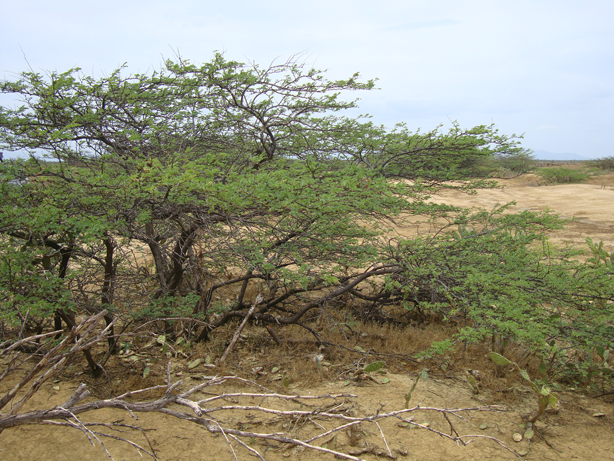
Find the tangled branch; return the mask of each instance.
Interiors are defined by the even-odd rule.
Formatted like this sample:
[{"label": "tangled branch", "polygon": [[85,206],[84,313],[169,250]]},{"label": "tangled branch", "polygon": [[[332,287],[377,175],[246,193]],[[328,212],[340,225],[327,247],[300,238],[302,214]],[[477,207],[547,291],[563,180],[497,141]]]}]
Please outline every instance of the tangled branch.
[{"label": "tangled branch", "polygon": [[[79,419],[80,414],[106,408],[114,408],[128,411],[136,420],[135,413],[144,412],[156,412],[194,423],[207,429],[211,434],[222,434],[236,458],[235,449],[231,446],[233,441],[261,459],[265,458],[252,446],[248,446],[246,440],[262,440],[327,453],[343,459],[360,460],[358,455],[366,451],[347,453],[327,447],[327,443],[318,443],[324,440],[328,440],[340,433],[357,431],[362,423],[375,423],[386,447],[385,455],[394,458],[383,431],[378,422],[393,418],[434,433],[463,445],[483,436],[475,435],[458,435],[449,417],[465,420],[459,413],[475,411],[505,411],[503,407],[489,406],[466,408],[441,408],[416,406],[395,411],[356,416],[356,395],[347,393],[318,395],[287,395],[272,392],[251,381],[233,376],[208,377],[203,382],[183,392],[179,391],[183,381],[171,382],[171,363],[167,368],[166,384],[128,392],[113,398],[82,403],[90,394],[85,384],[81,384],[66,402],[53,408],[4,415],[0,413],[0,429],[29,424],[45,424],[72,427],[82,431],[92,443],[99,441],[107,454],[111,458],[101,438],[108,437],[126,442],[155,459],[159,459],[151,446],[149,450],[128,439],[92,430],[92,425],[114,429],[117,423],[86,423]],[[258,432],[225,426],[215,415],[221,412],[229,412],[233,414],[252,413],[269,416],[264,424],[274,424],[282,421],[311,422],[317,429],[316,434],[305,439],[287,432]],[[417,411],[437,412],[443,414],[452,429],[450,435],[427,426],[416,423],[408,416]],[[195,394],[231,381],[259,387],[259,392],[222,393],[202,399],[197,399]],[[164,390],[163,396],[150,401],[131,401],[135,397],[143,393]],[[265,403],[268,399],[297,406],[301,409],[280,409]],[[249,405],[239,402],[245,399],[259,399],[261,404]],[[230,405],[211,405],[222,400],[234,402]],[[121,425],[131,430],[143,430],[137,426]],[[493,439],[500,445],[511,452],[503,442]]]}]

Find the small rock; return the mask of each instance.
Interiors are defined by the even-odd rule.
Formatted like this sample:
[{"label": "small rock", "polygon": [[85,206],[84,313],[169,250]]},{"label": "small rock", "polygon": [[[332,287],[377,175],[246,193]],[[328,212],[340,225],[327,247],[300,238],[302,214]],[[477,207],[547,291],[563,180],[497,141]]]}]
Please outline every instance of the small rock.
[{"label": "small rock", "polygon": [[521,442],[523,439],[523,435],[519,433],[514,433],[512,437],[515,442]]},{"label": "small rock", "polygon": [[604,413],[595,413],[591,415],[594,417],[604,417],[607,415]]}]

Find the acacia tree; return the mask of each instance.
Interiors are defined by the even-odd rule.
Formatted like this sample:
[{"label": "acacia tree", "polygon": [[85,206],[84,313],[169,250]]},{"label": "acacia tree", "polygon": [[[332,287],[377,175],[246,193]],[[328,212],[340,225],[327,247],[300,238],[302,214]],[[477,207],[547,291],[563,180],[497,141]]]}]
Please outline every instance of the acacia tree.
[{"label": "acacia tree", "polygon": [[[32,290],[33,282],[16,278],[12,256],[3,259],[2,294],[11,307],[3,310],[3,317],[22,321],[34,313],[37,318],[52,310],[69,322],[73,311],[128,313],[154,318],[190,317],[206,323],[196,334],[203,341],[215,329],[237,318],[250,318],[273,325],[298,324],[310,328],[304,321],[312,310],[334,304],[340,297],[352,297],[371,318],[383,305],[411,300],[408,311],[426,309],[464,315],[478,338],[501,329],[495,320],[481,322],[473,312],[488,308],[478,296],[459,310],[441,307],[461,299],[463,273],[451,265],[445,277],[433,276],[433,266],[444,267],[437,249],[420,265],[409,249],[421,242],[385,239],[385,230],[391,219],[419,215],[429,218],[449,216],[466,243],[465,233],[485,226],[483,220],[469,220],[452,207],[427,203],[428,195],[441,186],[470,189],[477,184],[448,183],[463,177],[465,165],[476,159],[520,152],[516,137],[501,136],[493,126],[464,130],[455,124],[449,132],[410,133],[403,125],[391,130],[337,114],[357,104],[341,99],[340,92],[373,89],[373,82],[360,83],[357,75],[342,81],[328,81],[322,72],[306,68],[295,60],[266,68],[229,61],[217,53],[211,62],[198,66],[185,61],[168,61],[159,73],[125,76],[125,67],[97,80],[76,69],[47,75],[25,72],[18,80],[1,83],[2,92],[20,97],[22,106],[0,110],[0,149],[43,151],[52,162],[35,159],[1,166],[3,175],[0,229],[5,255],[20,255],[19,264],[32,266],[24,273],[54,290]],[[532,215],[514,227],[502,220],[488,221],[503,243],[509,234],[527,236],[517,245],[525,249],[557,223],[548,217]],[[560,289],[570,272],[563,270],[543,288],[563,296],[612,296],[587,292],[585,284],[567,295]],[[518,272],[535,266],[523,263],[506,276],[511,285],[544,284],[540,275],[522,276]],[[216,302],[216,292],[231,288],[236,296],[230,302]],[[14,188],[9,182],[19,168],[30,182]],[[444,249],[444,242],[424,242],[419,253],[429,247]],[[494,290],[494,298],[508,298],[508,292]],[[31,309],[33,299],[39,300],[45,309]],[[173,324],[166,319],[166,334],[173,334]],[[496,259],[486,250],[483,263]],[[251,310],[259,293],[264,299]],[[412,181],[389,181],[391,176]],[[601,271],[599,277],[607,279],[611,274]]]}]

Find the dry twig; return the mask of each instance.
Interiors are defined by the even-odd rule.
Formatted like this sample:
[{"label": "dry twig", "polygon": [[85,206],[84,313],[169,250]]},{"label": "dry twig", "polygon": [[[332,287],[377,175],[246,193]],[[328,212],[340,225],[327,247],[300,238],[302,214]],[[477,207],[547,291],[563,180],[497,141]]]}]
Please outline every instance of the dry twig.
[{"label": "dry twig", "polygon": [[[288,395],[276,393],[252,381],[234,376],[211,377],[185,391],[180,390],[183,381],[171,382],[171,363],[167,365],[166,384],[127,392],[114,398],[86,402],[89,392],[85,384],[81,384],[62,405],[20,413],[23,404],[39,389],[43,382],[54,376],[77,353],[103,339],[108,333],[108,327],[100,332],[96,327],[104,315],[104,311],[85,320],[57,345],[51,348],[14,388],[9,391],[0,401],[4,405],[16,398],[19,390],[24,389],[29,382],[33,381],[19,402],[14,405],[8,414],[0,414],[0,430],[26,424],[43,424],[72,427],[82,431],[91,443],[99,442],[107,455],[111,457],[101,438],[110,438],[128,443],[138,451],[157,460],[157,456],[148,438],[149,450],[125,437],[92,430],[93,425],[116,431],[117,425],[113,423],[82,422],[77,415],[105,408],[113,408],[127,411],[134,419],[137,412],[156,412],[194,423],[203,427],[213,434],[221,434],[226,440],[235,459],[239,459],[232,442],[236,442],[246,450],[264,460],[256,448],[247,444],[246,440],[268,441],[330,454],[342,459],[358,461],[357,452],[349,453],[313,443],[368,422],[376,424],[387,450],[386,457],[394,457],[379,422],[391,418],[397,418],[413,426],[430,431],[460,444],[465,445],[478,438],[489,438],[513,453],[502,441],[481,435],[459,435],[449,417],[454,416],[462,420],[458,412],[475,411],[504,411],[501,407],[492,406],[450,409],[418,406],[384,413],[378,410],[374,415],[354,416],[356,394]],[[213,415],[219,412],[256,412],[262,415],[272,415],[268,420],[263,420],[265,426],[287,418],[297,423],[311,421],[317,434],[304,439],[296,435],[290,436],[288,431],[263,433],[227,427]],[[418,424],[405,416],[417,411],[438,412],[443,414],[450,427],[450,435],[424,425]],[[260,392],[222,393],[200,400],[193,394],[231,381],[256,387]],[[139,401],[136,397],[146,392],[164,389],[164,394],[156,400]],[[281,401],[295,405],[300,408],[281,409],[265,402],[273,403]],[[233,399],[236,404],[211,407],[211,403],[225,399]],[[260,399],[260,404],[242,404],[243,399]],[[144,431],[138,426],[120,425],[123,429]],[[18,346],[7,346],[14,350]],[[335,403],[324,404],[327,400]]]}]

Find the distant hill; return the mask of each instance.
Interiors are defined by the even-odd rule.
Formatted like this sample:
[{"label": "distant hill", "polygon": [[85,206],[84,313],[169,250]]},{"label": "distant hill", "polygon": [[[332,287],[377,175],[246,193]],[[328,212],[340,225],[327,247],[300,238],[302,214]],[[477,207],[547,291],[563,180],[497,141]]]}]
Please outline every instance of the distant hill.
[{"label": "distant hill", "polygon": [[590,160],[590,158],[571,153],[553,153],[543,150],[534,150],[534,157],[539,160]]}]

